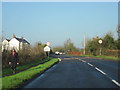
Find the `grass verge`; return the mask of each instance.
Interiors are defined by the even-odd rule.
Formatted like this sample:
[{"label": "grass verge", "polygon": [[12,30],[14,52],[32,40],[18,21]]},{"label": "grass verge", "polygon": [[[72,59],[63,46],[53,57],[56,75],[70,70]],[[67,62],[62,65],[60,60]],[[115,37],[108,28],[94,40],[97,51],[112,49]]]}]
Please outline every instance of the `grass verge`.
[{"label": "grass verge", "polygon": [[[40,64],[47,62],[49,59],[47,57],[46,59],[40,60],[36,60],[32,62],[24,64],[21,65],[21,64],[17,66],[16,70],[17,72],[17,73],[25,70],[29,68],[37,65]],[[10,66],[9,67],[3,68],[2,71],[2,77],[8,76],[13,74]],[[52,59],[51,57],[50,59]]]},{"label": "grass verge", "polygon": [[36,75],[36,74],[40,74],[41,73],[45,70],[50,67],[55,63],[58,62],[58,59],[51,59],[51,60],[43,64],[41,64],[37,66],[30,68],[22,72],[18,73],[14,75],[8,76],[2,78],[2,88],[5,89],[16,88],[20,86],[18,85],[23,85],[21,84],[26,83],[24,82],[30,79]]},{"label": "grass verge", "polygon": [[110,56],[99,56],[87,55],[83,55],[85,56],[95,58],[105,59],[110,60],[120,61],[120,59],[118,57]]},{"label": "grass verge", "polygon": [[0,78],[0,90],[2,89],[2,78]]}]

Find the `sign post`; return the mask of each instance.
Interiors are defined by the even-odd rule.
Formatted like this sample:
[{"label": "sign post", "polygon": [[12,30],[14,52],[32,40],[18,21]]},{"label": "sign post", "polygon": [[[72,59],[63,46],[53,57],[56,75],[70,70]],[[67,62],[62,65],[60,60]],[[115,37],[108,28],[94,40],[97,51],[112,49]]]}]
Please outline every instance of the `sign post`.
[{"label": "sign post", "polygon": [[98,41],[100,45],[100,57],[102,55],[101,52],[101,45],[103,41],[101,40]]},{"label": "sign post", "polygon": [[49,46],[50,46],[50,42],[47,42],[46,45]]},{"label": "sign post", "polygon": [[46,54],[48,57],[49,59],[50,50],[50,46],[49,48],[50,44],[48,41],[46,45],[48,46],[44,47],[44,52],[45,50]]}]

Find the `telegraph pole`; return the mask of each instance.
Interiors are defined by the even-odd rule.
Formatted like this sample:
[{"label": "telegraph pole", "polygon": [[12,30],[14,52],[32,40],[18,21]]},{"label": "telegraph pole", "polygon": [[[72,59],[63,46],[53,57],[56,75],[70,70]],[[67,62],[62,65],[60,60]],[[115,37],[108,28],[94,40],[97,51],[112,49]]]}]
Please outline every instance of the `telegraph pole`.
[{"label": "telegraph pole", "polygon": [[85,49],[86,45],[86,33],[84,33],[84,56],[86,53]]}]

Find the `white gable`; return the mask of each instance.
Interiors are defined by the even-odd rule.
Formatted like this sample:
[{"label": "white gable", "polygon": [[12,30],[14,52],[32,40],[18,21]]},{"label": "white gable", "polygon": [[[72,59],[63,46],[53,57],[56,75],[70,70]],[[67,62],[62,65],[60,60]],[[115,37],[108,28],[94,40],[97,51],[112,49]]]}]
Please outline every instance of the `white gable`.
[{"label": "white gable", "polygon": [[19,41],[15,38],[11,39],[9,42],[9,47],[11,51],[14,47],[15,50],[19,50]]},{"label": "white gable", "polygon": [[28,47],[29,43],[29,41],[28,43],[25,39],[19,38],[13,37],[15,38],[10,39],[12,40],[7,40],[7,39],[2,42],[2,51],[5,50],[10,50],[15,49],[17,51],[21,49],[22,50],[23,50]]},{"label": "white gable", "polygon": [[5,48],[6,51],[9,47],[9,42],[6,40],[5,39],[2,43],[2,52]]},{"label": "white gable", "polygon": [[7,45],[9,42],[6,40],[5,39],[2,43],[2,45]]},{"label": "white gable", "polygon": [[2,44],[8,43],[9,42],[5,39],[6,40],[3,40]]}]

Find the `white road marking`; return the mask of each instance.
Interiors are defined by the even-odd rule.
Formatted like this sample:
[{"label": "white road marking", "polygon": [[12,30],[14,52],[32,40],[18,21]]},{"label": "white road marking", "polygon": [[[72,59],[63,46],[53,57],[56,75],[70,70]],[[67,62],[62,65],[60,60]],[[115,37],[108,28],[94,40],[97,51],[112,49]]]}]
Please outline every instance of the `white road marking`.
[{"label": "white road marking", "polygon": [[54,65],[50,68],[43,73],[47,73],[55,68],[57,65],[56,64]]},{"label": "white road marking", "polygon": [[58,58],[59,61],[62,61],[60,60],[62,59]]},{"label": "white road marking", "polygon": [[50,68],[52,68],[56,67],[56,65],[52,65],[54,66]]},{"label": "white road marking", "polygon": [[72,59],[70,58],[63,58],[67,60]]},{"label": "white road marking", "polygon": [[38,77],[39,78],[41,78],[45,76],[45,74],[43,74]]},{"label": "white road marking", "polygon": [[113,80],[111,81],[113,82],[120,87],[120,85],[117,81]]},{"label": "white road marking", "polygon": [[78,59],[80,58],[76,58],[74,59]]},{"label": "white road marking", "polygon": [[[106,75],[107,78],[111,79],[113,83],[120,87],[120,83],[119,83],[115,80],[110,77],[104,72],[98,68],[96,66],[95,69],[104,75]],[[93,67],[93,65],[89,63],[86,63],[89,65]],[[78,59],[82,61],[83,62],[87,62],[81,59]]]},{"label": "white road marking", "polygon": [[106,75],[106,73],[105,73],[101,70],[98,68],[96,67],[94,68],[103,74]]},{"label": "white road marking", "polygon": [[87,61],[81,60],[82,62],[86,62]]},{"label": "white road marking", "polygon": [[93,65],[89,63],[87,64],[93,67]]},{"label": "white road marking", "polygon": [[113,83],[120,87],[120,84],[115,80],[110,77],[105,73],[101,70],[99,68],[95,67],[95,69],[105,75],[106,75],[107,78],[111,79]]}]

